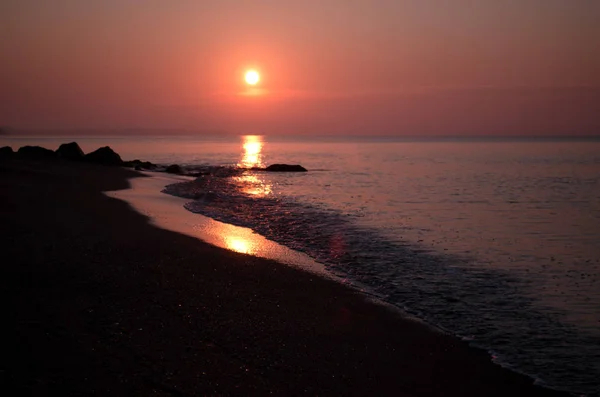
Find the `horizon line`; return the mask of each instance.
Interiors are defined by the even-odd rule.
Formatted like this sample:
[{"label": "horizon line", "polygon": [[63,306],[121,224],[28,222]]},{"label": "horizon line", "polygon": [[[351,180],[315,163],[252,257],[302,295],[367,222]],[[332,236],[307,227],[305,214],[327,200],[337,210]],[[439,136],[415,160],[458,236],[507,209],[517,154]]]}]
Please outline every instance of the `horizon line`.
[{"label": "horizon line", "polygon": [[9,129],[1,128],[0,136],[7,137],[42,137],[46,138],[77,137],[141,137],[148,136],[165,138],[183,136],[209,137],[213,138],[217,136],[225,138],[240,136],[254,135],[281,138],[326,139],[341,140],[345,139],[354,140],[370,140],[429,141],[453,141],[457,140],[472,141],[600,141],[600,133],[594,134],[529,134],[519,135],[514,133],[510,134],[479,135],[467,134],[436,135],[400,134],[377,134],[373,135],[353,134],[297,133],[292,134],[278,133],[268,133],[262,134],[250,133],[246,134],[216,129],[205,129],[201,130],[183,129],[139,128],[107,129],[98,128],[86,129],[69,128],[63,129]]}]

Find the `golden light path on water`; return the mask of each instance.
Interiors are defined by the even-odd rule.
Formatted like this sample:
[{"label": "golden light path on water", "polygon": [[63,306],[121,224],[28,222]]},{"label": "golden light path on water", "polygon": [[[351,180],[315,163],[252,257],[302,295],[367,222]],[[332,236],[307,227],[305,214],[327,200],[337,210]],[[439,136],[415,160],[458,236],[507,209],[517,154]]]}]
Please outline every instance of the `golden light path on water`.
[{"label": "golden light path on water", "polygon": [[[242,148],[243,150],[241,159],[237,166],[244,168],[264,167],[263,154],[264,141],[262,136],[252,135],[242,136]],[[239,183],[243,192],[254,196],[266,196],[272,193],[272,186],[264,181],[264,179],[257,175],[245,174],[232,178],[238,183]]]},{"label": "golden light path on water", "polygon": [[263,157],[262,152],[264,143],[263,142],[263,137],[255,135],[246,135],[242,137],[242,141],[243,152],[241,161],[237,165],[244,168],[260,167],[264,166],[263,161]]}]

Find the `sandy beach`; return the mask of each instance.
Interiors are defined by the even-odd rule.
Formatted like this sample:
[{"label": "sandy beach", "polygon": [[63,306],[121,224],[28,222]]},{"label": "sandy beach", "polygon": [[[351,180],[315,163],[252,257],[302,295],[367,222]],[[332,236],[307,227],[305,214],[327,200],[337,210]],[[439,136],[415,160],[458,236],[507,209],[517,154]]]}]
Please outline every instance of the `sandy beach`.
[{"label": "sandy beach", "polygon": [[284,264],[212,246],[195,238],[156,227],[125,203],[101,192],[127,189],[130,178],[145,177],[140,173],[122,168],[54,161],[40,162],[9,159],[0,161],[0,207],[3,309],[4,316],[0,376],[4,395],[268,395],[519,396],[551,396],[563,394],[533,386],[533,380],[493,364],[488,353],[467,347],[466,343],[366,299],[363,295],[339,283]]}]

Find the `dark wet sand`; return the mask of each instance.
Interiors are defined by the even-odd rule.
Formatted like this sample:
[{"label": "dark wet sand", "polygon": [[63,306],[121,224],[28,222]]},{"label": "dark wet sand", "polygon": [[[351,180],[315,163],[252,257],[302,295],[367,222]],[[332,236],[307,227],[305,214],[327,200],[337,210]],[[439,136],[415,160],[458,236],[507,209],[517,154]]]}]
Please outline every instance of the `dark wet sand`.
[{"label": "dark wet sand", "polygon": [[298,395],[489,396],[549,396],[558,394],[532,386],[531,380],[492,364],[487,354],[372,303],[346,287],[277,263],[216,248],[189,237],[149,226],[146,218],[130,209],[126,203],[104,196],[101,191],[128,188],[127,178],[138,175],[133,171],[118,168],[54,162],[42,163],[0,160],[1,289],[3,310],[1,368],[2,395],[159,395],[170,396],[213,395]]}]

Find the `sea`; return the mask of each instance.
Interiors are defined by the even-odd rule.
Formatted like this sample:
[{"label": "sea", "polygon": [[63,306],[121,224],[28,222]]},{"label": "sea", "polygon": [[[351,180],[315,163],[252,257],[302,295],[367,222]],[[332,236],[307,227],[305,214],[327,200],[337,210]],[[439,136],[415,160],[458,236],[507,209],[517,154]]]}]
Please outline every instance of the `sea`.
[{"label": "sea", "polygon": [[[600,139],[575,139],[455,138],[431,139],[380,137],[293,137],[249,135],[187,136],[38,137],[0,136],[0,144],[15,148],[27,144],[56,149],[60,143],[76,140],[86,153],[108,144],[126,160],[139,159],[163,165],[178,164],[200,176],[166,186],[162,193],[184,198],[189,217],[199,214],[227,224],[244,227],[273,242],[309,256],[336,279],[489,352],[494,362],[533,377],[538,384],[579,395],[600,396]],[[309,171],[301,173],[270,173],[249,169],[277,163],[300,164]],[[229,248],[251,254],[255,253],[239,242]]]}]

